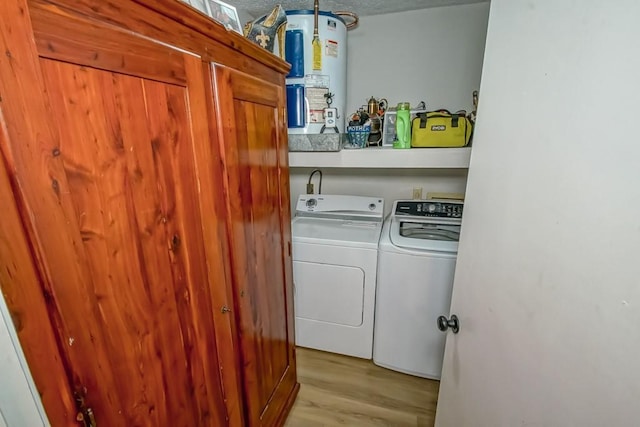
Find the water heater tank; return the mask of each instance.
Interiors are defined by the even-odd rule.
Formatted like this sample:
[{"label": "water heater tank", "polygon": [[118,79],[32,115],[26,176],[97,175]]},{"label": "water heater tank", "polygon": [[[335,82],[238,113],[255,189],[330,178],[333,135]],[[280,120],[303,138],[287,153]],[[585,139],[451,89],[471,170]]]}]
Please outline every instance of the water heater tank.
[{"label": "water heater tank", "polygon": [[318,134],[325,122],[323,113],[329,99],[327,95],[331,96],[331,108],[337,108],[338,118],[336,125],[340,133],[345,133],[347,58],[347,27],[342,18],[330,12],[320,11],[318,19],[318,30],[322,53],[320,69],[313,70],[313,54],[314,14],[313,10],[287,10],[287,27],[285,48],[286,60],[293,66],[286,80],[287,88],[288,132],[294,134]]}]

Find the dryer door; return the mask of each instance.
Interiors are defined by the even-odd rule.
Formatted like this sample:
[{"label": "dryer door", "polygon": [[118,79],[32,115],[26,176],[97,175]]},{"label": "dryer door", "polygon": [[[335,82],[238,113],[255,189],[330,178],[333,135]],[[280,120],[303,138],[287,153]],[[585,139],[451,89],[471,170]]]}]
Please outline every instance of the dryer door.
[{"label": "dryer door", "polygon": [[294,261],[294,277],[300,280],[293,280],[296,284],[295,291],[295,298],[296,318],[332,323],[338,325],[357,327],[362,324],[363,316],[364,273],[362,269],[357,267],[310,262]]},{"label": "dryer door", "polygon": [[377,250],[317,244],[301,243],[294,240],[293,252],[294,300],[296,345],[363,358],[371,358],[373,343],[373,325],[377,261]]}]

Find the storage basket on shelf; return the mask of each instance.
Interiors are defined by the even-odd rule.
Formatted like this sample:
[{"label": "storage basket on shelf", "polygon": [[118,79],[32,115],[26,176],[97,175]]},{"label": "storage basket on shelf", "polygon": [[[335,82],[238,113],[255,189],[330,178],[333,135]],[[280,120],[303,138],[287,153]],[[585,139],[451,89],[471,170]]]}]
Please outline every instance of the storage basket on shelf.
[{"label": "storage basket on shelf", "polygon": [[367,142],[370,132],[370,125],[366,125],[354,126],[347,126],[348,142],[345,146],[345,148],[364,148],[367,146]]}]

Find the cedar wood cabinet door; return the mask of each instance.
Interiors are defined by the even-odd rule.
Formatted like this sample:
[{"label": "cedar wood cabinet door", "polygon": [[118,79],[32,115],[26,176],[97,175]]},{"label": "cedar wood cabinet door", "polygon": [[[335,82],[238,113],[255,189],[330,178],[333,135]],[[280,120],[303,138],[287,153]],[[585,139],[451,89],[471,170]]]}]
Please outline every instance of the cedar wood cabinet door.
[{"label": "cedar wood cabinet door", "polygon": [[[36,1],[30,2],[27,15],[17,0],[9,0],[1,10],[15,12],[12,30],[1,34],[9,60],[2,63],[3,116],[8,130],[2,139],[2,153],[20,193],[23,221],[29,230],[48,316],[37,321],[53,324],[71,392],[76,392],[94,412],[99,426],[222,426],[228,424],[216,350],[211,283],[221,279],[206,262],[197,179],[204,160],[196,160],[197,142],[209,140],[203,67],[200,58],[118,28],[84,18],[67,10]],[[50,415],[53,425],[77,425],[74,419],[61,419],[55,410]],[[3,283],[7,296],[15,284]],[[49,134],[35,132],[31,127],[49,130]],[[19,116],[29,111],[29,121]]]},{"label": "cedar wood cabinet door", "polygon": [[287,161],[286,127],[283,86],[278,86],[216,64],[214,71],[216,78],[217,106],[220,112],[218,125],[223,137],[223,155],[228,177],[230,242],[239,338],[239,348],[246,413],[248,425],[271,427],[283,423],[283,411],[294,399],[299,386],[296,381],[291,283],[289,187]]}]

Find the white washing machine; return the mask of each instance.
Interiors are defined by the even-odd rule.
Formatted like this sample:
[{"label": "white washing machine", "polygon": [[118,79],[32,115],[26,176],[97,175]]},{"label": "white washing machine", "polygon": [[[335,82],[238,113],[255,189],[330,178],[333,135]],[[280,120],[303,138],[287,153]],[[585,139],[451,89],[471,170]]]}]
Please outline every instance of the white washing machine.
[{"label": "white washing machine", "polygon": [[394,201],[392,213],[385,222],[379,246],[378,278],[376,304],[373,362],[377,365],[416,376],[440,380],[446,335],[438,330],[437,320],[440,315],[449,315],[463,204],[456,201]]},{"label": "white washing machine", "polygon": [[336,195],[301,195],[297,201],[296,215],[292,221],[295,329],[296,345],[362,358],[372,359],[375,294],[379,240],[383,221],[384,203],[382,198]]}]

